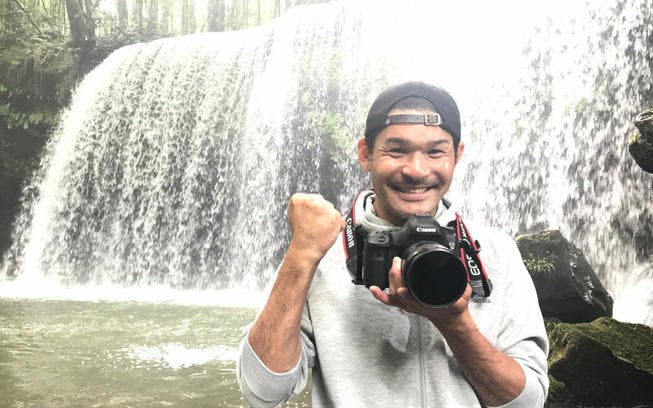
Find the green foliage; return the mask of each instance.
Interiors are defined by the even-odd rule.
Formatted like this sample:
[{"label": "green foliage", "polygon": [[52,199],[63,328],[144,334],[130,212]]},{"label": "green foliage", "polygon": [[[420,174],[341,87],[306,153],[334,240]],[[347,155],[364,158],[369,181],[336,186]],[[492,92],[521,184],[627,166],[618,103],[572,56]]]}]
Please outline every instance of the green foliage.
[{"label": "green foliage", "polygon": [[42,38],[34,38],[28,43],[23,39],[17,39],[14,44],[0,50],[0,77],[2,81],[0,85],[0,127],[10,130],[16,128],[26,129],[31,128],[45,132],[56,124],[57,112],[68,102],[75,78],[75,60],[67,44],[62,41],[49,41]]},{"label": "green foliage", "polygon": [[10,130],[16,127],[26,129],[30,127],[45,126],[50,127],[57,123],[57,115],[52,112],[44,111],[38,111],[30,113],[18,111],[12,108],[11,103],[7,103],[0,106],[0,117],[5,124],[8,130]]},{"label": "green foliage", "polygon": [[539,258],[534,256],[533,254],[529,253],[529,256],[523,260],[526,267],[529,272],[532,276],[545,277],[550,276],[555,270],[555,265],[558,260],[558,257],[554,255],[550,255],[545,257]]},{"label": "green foliage", "polygon": [[328,147],[330,156],[337,161],[344,161],[350,153],[351,143],[348,131],[341,116],[337,113],[329,111],[312,111],[307,114],[308,122],[317,129],[319,134],[323,135],[330,142],[326,144]]},{"label": "green foliage", "polygon": [[345,159],[349,152],[351,143],[350,140],[349,133],[343,122],[343,119],[336,113],[330,112],[326,112],[323,122],[323,129],[331,138],[333,142],[333,149],[332,154],[335,159],[340,161]]}]

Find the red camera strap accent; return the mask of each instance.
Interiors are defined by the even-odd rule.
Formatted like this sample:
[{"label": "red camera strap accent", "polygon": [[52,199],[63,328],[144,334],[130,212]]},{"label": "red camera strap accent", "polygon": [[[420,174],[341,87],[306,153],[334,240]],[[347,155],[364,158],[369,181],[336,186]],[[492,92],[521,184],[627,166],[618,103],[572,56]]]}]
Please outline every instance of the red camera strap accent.
[{"label": "red camera strap accent", "polygon": [[460,250],[460,255],[467,273],[468,281],[472,289],[474,295],[486,298],[490,296],[492,289],[492,285],[479,256],[480,248],[480,244],[472,238],[460,215],[456,211],[455,215],[456,219],[456,233]]},{"label": "red camera strap accent", "polygon": [[374,194],[372,190],[362,190],[357,194],[352,203],[351,210],[346,214],[345,219],[346,225],[342,232],[342,238],[347,267],[352,277],[353,284],[363,284],[362,271],[362,263],[358,261],[362,256],[363,244],[360,230],[362,227],[356,223],[356,207],[359,200],[365,200],[370,194]]}]

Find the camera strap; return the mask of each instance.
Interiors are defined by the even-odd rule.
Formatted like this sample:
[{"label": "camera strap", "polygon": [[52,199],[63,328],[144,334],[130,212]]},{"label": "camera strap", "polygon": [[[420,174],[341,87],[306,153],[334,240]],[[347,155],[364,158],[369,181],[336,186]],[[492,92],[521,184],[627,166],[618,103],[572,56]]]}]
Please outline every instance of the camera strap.
[{"label": "camera strap", "polygon": [[456,212],[455,226],[461,258],[467,273],[468,281],[472,289],[473,296],[487,298],[491,295],[492,285],[479,256],[480,248],[480,244],[472,238],[460,215]]},{"label": "camera strap", "polygon": [[345,216],[346,225],[342,232],[343,236],[343,243],[346,260],[346,264],[352,278],[353,283],[359,285],[364,284],[362,276],[362,262],[362,258],[363,244],[366,232],[361,225],[356,223],[356,209],[359,202],[361,203],[360,209],[362,210],[362,205],[369,195],[374,193],[372,190],[363,190],[358,193],[353,201],[351,209]]}]

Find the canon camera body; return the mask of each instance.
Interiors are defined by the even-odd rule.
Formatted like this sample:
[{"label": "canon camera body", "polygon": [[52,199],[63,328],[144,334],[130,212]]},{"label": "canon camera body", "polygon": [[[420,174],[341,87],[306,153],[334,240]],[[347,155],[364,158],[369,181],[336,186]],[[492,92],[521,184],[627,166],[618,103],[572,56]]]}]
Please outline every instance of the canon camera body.
[{"label": "canon camera body", "polygon": [[365,236],[362,254],[362,282],[366,287],[375,286],[385,289],[389,287],[388,274],[393,258],[397,256],[403,259],[402,276],[409,291],[418,302],[434,307],[445,307],[453,303],[463,295],[467,285],[467,272],[459,254],[461,253],[456,235],[456,231],[452,228],[441,226],[430,216],[410,216],[401,228],[371,232]]}]

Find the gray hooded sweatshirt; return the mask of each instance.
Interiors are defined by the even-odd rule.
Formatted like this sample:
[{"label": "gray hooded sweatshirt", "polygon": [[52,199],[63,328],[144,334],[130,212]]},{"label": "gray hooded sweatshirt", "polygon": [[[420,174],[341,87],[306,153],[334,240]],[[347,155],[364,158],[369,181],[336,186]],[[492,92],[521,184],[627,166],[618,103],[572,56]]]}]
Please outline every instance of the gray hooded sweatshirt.
[{"label": "gray hooded sweatshirt", "polygon": [[[336,242],[319,265],[306,300],[301,327],[302,353],[296,367],[285,373],[273,373],[261,361],[251,347],[246,335],[240,344],[237,377],[242,393],[252,407],[273,407],[303,391],[312,368],[312,407],[446,407],[483,407],[473,389],[466,380],[446,341],[432,323],[425,318],[385,305],[374,298],[364,286],[353,285],[346,266],[342,236]],[[482,244],[481,259],[494,288],[488,302],[470,302],[469,309],[482,334],[499,350],[516,360],[523,368],[526,378],[525,388],[517,398],[501,407],[528,408],[543,407],[548,388],[547,365],[548,341],[533,284],[515,244],[509,236],[473,223],[466,223],[472,236]],[[374,213],[370,196],[355,203],[360,223],[369,231],[393,227]],[[441,205],[435,219],[444,226],[455,217],[454,211]]]}]

